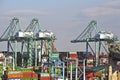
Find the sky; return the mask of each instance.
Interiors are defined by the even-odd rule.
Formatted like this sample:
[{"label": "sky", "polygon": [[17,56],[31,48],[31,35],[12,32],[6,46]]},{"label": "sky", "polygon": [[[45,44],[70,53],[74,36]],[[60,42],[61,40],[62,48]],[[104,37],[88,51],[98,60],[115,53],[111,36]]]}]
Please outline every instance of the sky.
[{"label": "sky", "polygon": [[[120,0],[0,0],[0,34],[2,34],[9,25],[12,18],[17,17],[20,21],[21,28],[24,29],[29,25],[30,21],[34,18],[38,18],[40,22],[41,28],[44,29],[51,31],[56,35],[57,40],[55,40],[55,43],[54,43],[57,50],[58,51],[83,51],[85,48],[85,44],[83,43],[77,43],[77,44],[69,42],[74,39],[86,28],[90,21],[95,20],[96,20],[99,27],[106,31],[109,31],[120,37],[119,33],[120,25],[120,5]],[[0,48],[2,49],[5,44],[1,43]]]}]

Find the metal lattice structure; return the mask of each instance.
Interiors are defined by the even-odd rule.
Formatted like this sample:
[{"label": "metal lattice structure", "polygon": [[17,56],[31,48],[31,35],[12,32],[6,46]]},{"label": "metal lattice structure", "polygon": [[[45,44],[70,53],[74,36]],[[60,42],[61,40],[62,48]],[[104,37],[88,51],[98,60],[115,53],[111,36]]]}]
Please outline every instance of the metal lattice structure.
[{"label": "metal lattice structure", "polygon": [[0,38],[0,41],[6,41],[10,40],[10,41],[15,39],[15,37],[14,37],[17,31],[21,31],[21,28],[19,23],[19,19],[17,18],[13,18],[10,23],[6,30],[5,30]]},{"label": "metal lattice structure", "polygon": [[[94,20],[92,20],[89,24],[83,31],[76,39],[71,41],[73,43],[82,42],[91,41],[95,40],[93,38],[93,34],[95,34],[100,32],[100,28],[98,26],[96,21]],[[94,32],[95,33],[93,33],[93,32]]]},{"label": "metal lattice structure", "polygon": [[36,34],[35,36],[36,32],[40,31],[40,29],[39,20],[35,18],[33,19],[32,20],[28,26],[25,30],[24,33],[25,35],[22,41],[22,50],[20,51],[22,51],[22,55],[25,55],[23,52],[25,52],[24,50],[25,46],[27,50],[26,49],[27,53],[25,54],[28,55],[27,64],[28,65],[23,64],[25,63],[24,60],[23,58],[22,60],[22,65],[25,66],[23,65],[28,66],[26,65],[30,66],[34,66],[33,65],[34,62],[36,66],[37,64],[37,53],[36,49],[37,51],[36,47],[37,48],[36,44],[37,46],[36,41]]},{"label": "metal lattice structure", "polygon": [[[106,49],[106,45],[105,47],[103,43],[104,42],[112,41],[114,37],[114,35],[110,33],[104,31],[100,31],[102,30],[98,27],[96,20],[95,22],[94,20],[89,23],[89,24],[77,38],[71,41],[72,43],[76,43],[85,42],[86,44],[86,53],[87,55],[90,49],[94,55],[94,63],[95,69],[93,70],[99,70],[99,67],[98,66],[102,64],[99,60],[100,60],[100,57],[99,57],[101,53],[102,48],[105,48],[103,49],[108,50]],[[94,43],[94,47],[91,46],[90,42],[93,43]],[[84,59],[87,60],[87,57]],[[105,52],[109,53],[107,51]],[[88,65],[87,62],[86,65]]]},{"label": "metal lattice structure", "polygon": [[[11,50],[13,53],[12,57],[13,55],[13,71],[15,68],[15,66],[17,62],[17,58],[16,60],[17,56],[17,48],[16,50],[17,46],[16,43],[17,45],[17,38],[15,37],[17,33],[17,32],[22,31],[19,23],[19,19],[17,18],[13,18],[10,23],[6,30],[5,30],[0,38],[0,41],[4,41],[7,42],[7,52],[6,56],[10,54],[9,53]],[[6,67],[7,66],[6,61],[5,62],[4,64],[6,65],[6,66],[3,67]]]},{"label": "metal lattice structure", "polygon": [[[55,35],[53,33],[46,30],[43,31],[41,28],[40,23],[39,25],[39,20],[36,18],[32,19],[32,20],[28,26],[25,30],[21,30],[21,27],[19,23],[19,19],[17,18],[13,18],[10,23],[10,24],[6,30],[5,31],[0,38],[0,41],[7,41],[7,53],[9,54],[10,51],[14,52],[13,53],[13,70],[15,70],[15,67],[18,66],[38,66],[39,62],[38,64],[39,60],[37,60],[43,58],[41,57],[44,52],[48,54],[48,58],[50,53],[51,55],[52,51],[52,43],[53,43],[55,39]],[[38,51],[38,46],[40,43],[40,48]],[[17,56],[21,58],[22,59],[18,60]],[[18,62],[19,60],[20,64],[18,65],[17,61]],[[18,56],[18,51],[19,53],[20,56]]]},{"label": "metal lattice structure", "polygon": [[41,29],[39,21],[37,18],[33,18],[29,25],[28,26],[25,30],[25,32],[28,31],[34,32],[35,33],[41,31]]}]

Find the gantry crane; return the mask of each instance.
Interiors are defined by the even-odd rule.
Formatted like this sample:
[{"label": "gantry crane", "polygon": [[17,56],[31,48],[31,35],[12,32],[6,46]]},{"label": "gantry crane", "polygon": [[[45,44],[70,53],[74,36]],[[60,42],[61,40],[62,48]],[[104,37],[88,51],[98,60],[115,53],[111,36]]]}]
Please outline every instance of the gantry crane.
[{"label": "gantry crane", "polygon": [[[98,23],[94,20],[92,20],[89,24],[83,31],[76,39],[71,41],[72,43],[85,42],[86,42],[86,53],[88,53],[88,49],[90,48],[90,49],[94,55],[95,56],[95,60],[96,64],[95,62],[96,66],[99,62],[98,59],[99,61],[99,54],[101,53],[101,49],[102,45],[103,47],[108,54],[107,48],[106,50],[104,43],[103,45],[102,42],[104,41],[108,41],[106,42],[111,41],[113,41],[114,37],[115,36],[111,33],[105,32],[107,31],[102,31],[97,24]],[[93,49],[89,43],[90,42],[95,42],[95,48]]]},{"label": "gantry crane", "polygon": [[[71,41],[72,43],[85,42],[86,42],[86,53],[88,53],[88,49],[90,46],[90,48],[95,55],[97,54],[94,52],[97,52],[93,50],[89,43],[90,42],[97,42],[97,41],[94,37],[93,35],[100,32],[100,28],[97,26],[97,22],[94,20],[89,23],[89,24],[83,31],[76,39]],[[100,49],[100,45],[99,44],[99,49]],[[97,55],[97,57],[98,57],[98,56]],[[99,50],[99,51],[100,51],[100,50]]]},{"label": "gantry crane", "polygon": [[46,30],[43,31],[41,28],[40,23],[39,25],[39,20],[36,18],[32,19],[32,20],[26,29],[22,32],[18,32],[17,34],[17,38],[18,38],[20,42],[22,42],[21,50],[22,58],[22,66],[31,66],[35,65],[36,66],[38,65],[37,62],[41,63],[42,60],[40,59],[42,58],[41,55],[45,53],[53,53],[51,52],[52,50],[52,41],[54,41],[53,37],[54,35],[53,33]]},{"label": "gantry crane", "polygon": [[[5,41],[8,43],[7,46],[7,53],[8,55],[11,51],[13,54],[13,59],[12,57],[13,65],[13,74],[15,69],[15,71],[19,69],[23,70],[27,70],[32,71],[33,74],[33,70],[31,68],[34,66],[38,68],[39,66],[39,69],[35,69],[34,71],[39,74],[41,75],[41,71],[38,70],[41,70],[43,66],[42,64],[44,64],[46,62],[50,62],[51,57],[53,50],[53,43],[55,39],[56,39],[54,34],[52,34],[54,33],[46,30],[42,30],[40,25],[39,24],[39,20],[36,18],[32,19],[32,20],[28,26],[25,30],[21,30],[20,24],[19,23],[19,19],[17,18],[13,18],[10,24],[6,30],[5,31],[0,38],[0,42]],[[5,64],[3,66],[5,70],[3,71],[3,75],[7,75],[4,73],[9,70],[7,69],[12,67],[6,64],[6,60],[5,59]],[[23,72],[19,70],[21,73]],[[22,75],[24,74],[19,74]],[[10,72],[12,72],[11,70]]]},{"label": "gantry crane", "polygon": [[[0,38],[1,43],[3,41],[7,41],[7,56],[9,54],[10,50],[13,52],[13,71],[15,69],[15,65],[17,62],[17,51],[16,46],[17,48],[16,42],[17,44],[17,38],[14,36],[18,33],[16,32],[22,31],[19,23],[19,19],[17,18],[13,18],[10,23],[9,25]],[[7,66],[6,63],[6,58],[5,61],[5,68]],[[14,46],[13,44],[14,42]]]},{"label": "gantry crane", "polygon": [[50,57],[50,55],[52,52],[52,45],[55,39],[55,35],[51,32],[46,30],[42,30],[39,24],[39,23],[38,19],[36,19],[34,18],[31,22],[29,26],[27,27],[25,31],[31,31],[35,34],[33,40],[33,42],[34,40],[37,46],[37,48],[35,48],[35,52],[38,52],[38,55],[37,53],[35,59],[39,58],[38,59],[38,63],[40,63],[37,65],[41,65],[41,64],[43,60],[42,58],[45,58],[42,56],[46,56]]},{"label": "gantry crane", "polygon": [[[89,24],[84,30],[76,39],[71,41],[72,43],[85,42],[86,44],[86,55],[88,53],[89,49],[90,47],[90,49],[94,55],[94,64],[95,62],[94,66],[95,64],[97,71],[99,69],[99,65],[100,65],[104,65],[102,66],[101,67],[101,68],[105,68],[103,66],[105,65],[103,64],[101,64],[99,60],[101,59],[99,59],[102,48],[101,50],[102,46],[103,48],[106,52],[106,53],[110,53],[109,52],[106,47],[105,44],[101,43],[104,42],[115,42],[113,41],[117,40],[116,36],[111,33],[104,31],[101,30],[98,26],[96,21],[94,20],[90,22]],[[95,48],[91,47],[90,42],[94,42],[95,44]],[[87,61],[87,56],[86,59]]]},{"label": "gantry crane", "polygon": [[[17,59],[18,52],[20,52],[20,56],[19,57],[23,59],[18,61],[20,62],[20,65],[19,66],[33,66],[33,65],[37,66],[38,64],[38,58],[41,59],[39,55],[44,54],[42,53],[47,53],[49,58],[49,55],[50,57],[49,53],[52,53],[52,43],[55,39],[55,35],[51,32],[46,30],[43,31],[40,26],[39,24],[39,20],[36,18],[32,19],[32,20],[28,26],[25,30],[21,30],[20,24],[19,23],[19,19],[17,18],[13,18],[10,24],[6,30],[5,31],[0,38],[1,43],[3,41],[7,41],[8,45],[7,43],[7,53],[9,53],[11,49],[11,51],[12,51],[14,55],[13,61],[14,69],[16,64],[16,67],[17,65],[18,67],[17,63],[18,57]],[[40,43],[40,51],[38,50],[38,46]],[[43,50],[44,47],[44,52]],[[13,44],[14,42],[14,46]],[[40,59],[39,61],[41,61]]]},{"label": "gantry crane", "polygon": [[[40,27],[38,19],[35,18],[33,19],[32,20],[28,26],[24,31],[21,39],[22,44],[21,49],[21,54],[23,55],[22,60],[22,66],[30,66],[37,65],[37,48],[36,44],[37,46],[36,41],[36,36],[35,34],[39,29],[40,31]],[[28,56],[27,60],[26,58],[25,60],[26,56]],[[19,38],[20,34],[20,32],[18,36]],[[23,64],[26,63],[28,64]],[[25,53],[26,52],[28,53]]]}]

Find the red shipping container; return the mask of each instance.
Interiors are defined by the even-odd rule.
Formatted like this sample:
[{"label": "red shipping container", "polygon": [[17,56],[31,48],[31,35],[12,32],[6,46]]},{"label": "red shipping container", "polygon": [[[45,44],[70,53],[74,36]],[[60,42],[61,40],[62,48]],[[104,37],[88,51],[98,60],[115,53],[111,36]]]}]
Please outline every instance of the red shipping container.
[{"label": "red shipping container", "polygon": [[70,58],[78,58],[78,55],[76,54],[70,54]]},{"label": "red shipping container", "polygon": [[23,78],[32,78],[33,76],[33,72],[23,72]]},{"label": "red shipping container", "polygon": [[8,78],[22,78],[24,76],[21,74],[8,74]]},{"label": "red shipping container", "polygon": [[54,80],[54,78],[53,77],[49,78],[51,77],[41,77],[40,80]]},{"label": "red shipping container", "polygon": [[88,79],[90,77],[101,77],[103,75],[99,73],[90,73],[88,74],[87,75]]}]

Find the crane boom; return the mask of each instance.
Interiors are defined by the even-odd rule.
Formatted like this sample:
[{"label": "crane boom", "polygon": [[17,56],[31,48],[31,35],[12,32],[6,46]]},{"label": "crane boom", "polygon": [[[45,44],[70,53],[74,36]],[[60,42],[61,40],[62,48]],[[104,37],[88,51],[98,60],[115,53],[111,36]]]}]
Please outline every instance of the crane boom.
[{"label": "crane boom", "polygon": [[5,41],[9,40],[12,40],[14,38],[16,31],[21,31],[20,24],[19,23],[19,19],[17,18],[13,18],[11,21],[10,25],[9,25],[0,38],[1,41],[7,40]]},{"label": "crane boom", "polygon": [[71,41],[72,43],[81,42],[85,42],[87,40],[92,40],[92,34],[94,29],[96,33],[100,32],[100,28],[97,26],[97,22],[94,20],[92,20],[89,24],[83,31],[76,39]]},{"label": "crane boom", "polygon": [[33,18],[29,25],[28,26],[25,31],[26,33],[26,31],[37,32],[41,31],[39,23],[39,20],[37,18]]}]

